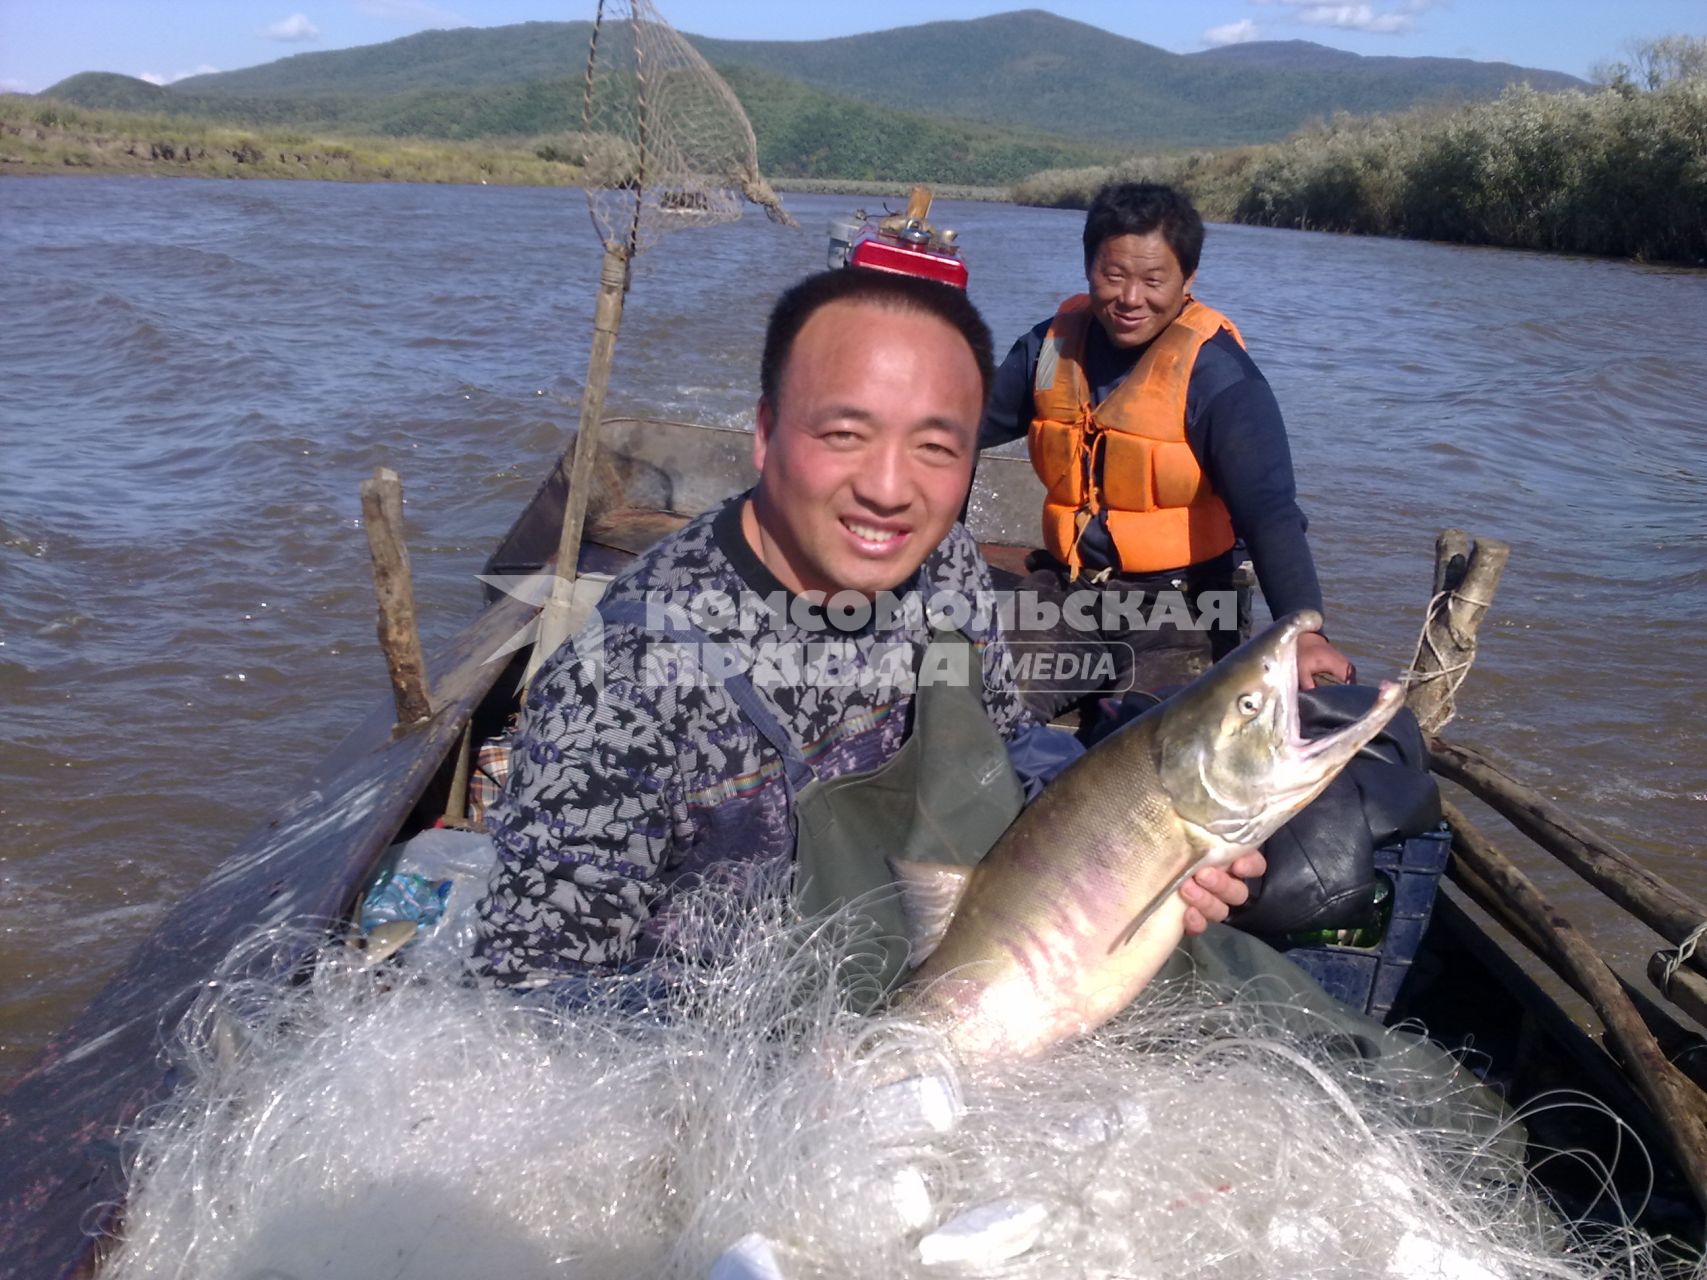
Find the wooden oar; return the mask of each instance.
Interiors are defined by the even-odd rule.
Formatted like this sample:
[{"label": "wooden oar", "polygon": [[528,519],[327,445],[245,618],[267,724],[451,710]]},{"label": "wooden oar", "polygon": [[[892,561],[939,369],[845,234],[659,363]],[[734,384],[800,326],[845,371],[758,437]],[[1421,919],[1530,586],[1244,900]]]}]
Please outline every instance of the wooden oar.
[{"label": "wooden oar", "polygon": [[1663,1122],[1683,1173],[1699,1203],[1707,1207],[1707,1097],[1667,1059],[1605,961],[1535,885],[1450,803],[1443,802],[1443,813],[1453,831],[1454,868],[1463,863],[1473,874],[1467,878],[1453,877],[1473,894],[1492,893],[1502,907],[1514,912],[1540,946],[1537,954],[1592,1005],[1639,1091]]},{"label": "wooden oar", "polygon": [[[1707,906],[1651,871],[1613,845],[1580,826],[1533,789],[1512,778],[1479,751],[1463,745],[1432,737],[1428,743],[1433,771],[1457,783],[1488,804],[1532,840],[1673,944],[1680,944],[1707,921]],[[1707,973],[1707,956],[1698,949],[1688,961],[1697,969]]]},{"label": "wooden oar", "polygon": [[1660,951],[1651,956],[1647,969],[1647,975],[1654,986],[1666,999],[1703,1026],[1707,1028],[1707,978],[1675,964],[1675,953]]}]

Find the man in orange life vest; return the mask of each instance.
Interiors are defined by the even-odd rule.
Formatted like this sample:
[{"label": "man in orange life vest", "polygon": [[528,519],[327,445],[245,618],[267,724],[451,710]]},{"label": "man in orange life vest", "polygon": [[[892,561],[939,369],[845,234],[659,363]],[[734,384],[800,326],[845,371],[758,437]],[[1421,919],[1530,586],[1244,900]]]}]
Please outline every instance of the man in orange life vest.
[{"label": "man in orange life vest", "polygon": [[[981,449],[1027,437],[1033,464],[1046,488],[1042,548],[1020,588],[1052,601],[1061,618],[1043,635],[1018,627],[1017,641],[1043,639],[1108,655],[1101,670],[1110,690],[1146,689],[1189,679],[1237,643],[1234,541],[1244,539],[1272,615],[1323,607],[1278,404],[1231,321],[1191,296],[1203,238],[1203,222],[1186,195],[1155,183],[1122,183],[1103,187],[1088,210],[1083,239],[1088,293],[1075,296],[1017,341],[998,372],[979,435]],[[1321,635],[1309,635],[1299,647],[1299,684],[1312,689],[1318,676],[1354,679],[1351,663]],[[1086,693],[1082,677],[1030,682],[1034,709],[1051,716]]]}]

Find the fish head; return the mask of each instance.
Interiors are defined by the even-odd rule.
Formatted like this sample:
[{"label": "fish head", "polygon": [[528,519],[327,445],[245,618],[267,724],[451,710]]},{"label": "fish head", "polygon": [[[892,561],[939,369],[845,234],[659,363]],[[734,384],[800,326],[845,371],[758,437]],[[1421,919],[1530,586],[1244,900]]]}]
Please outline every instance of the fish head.
[{"label": "fish head", "polygon": [[1320,630],[1322,618],[1311,610],[1288,615],[1249,640],[1184,689],[1153,710],[1158,773],[1179,817],[1227,843],[1257,847],[1322,791],[1343,766],[1384,727],[1403,703],[1403,689],[1383,681],[1375,704],[1364,716],[1324,737],[1307,740],[1300,733],[1297,642],[1302,635]]}]

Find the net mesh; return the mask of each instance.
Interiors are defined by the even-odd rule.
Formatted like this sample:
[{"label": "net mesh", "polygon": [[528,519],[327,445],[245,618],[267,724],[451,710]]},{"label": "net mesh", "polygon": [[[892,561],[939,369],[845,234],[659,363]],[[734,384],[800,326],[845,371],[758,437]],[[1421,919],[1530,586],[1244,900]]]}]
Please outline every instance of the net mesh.
[{"label": "net mesh", "polygon": [[773,221],[792,222],[759,171],[755,137],[740,103],[724,81],[647,0],[605,0],[600,4],[588,51],[580,125],[585,163],[583,183],[594,224],[601,241],[631,258],[664,233],[685,225],[705,225],[738,219],[743,199],[762,206]]}]

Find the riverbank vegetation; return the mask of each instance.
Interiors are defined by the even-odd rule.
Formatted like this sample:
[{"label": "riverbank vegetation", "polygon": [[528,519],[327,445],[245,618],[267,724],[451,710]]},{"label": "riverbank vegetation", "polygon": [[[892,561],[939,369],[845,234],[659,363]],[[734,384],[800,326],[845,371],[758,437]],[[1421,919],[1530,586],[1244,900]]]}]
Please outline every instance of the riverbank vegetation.
[{"label": "riverbank vegetation", "polygon": [[1540,93],[1527,88],[1509,90],[1494,102],[1368,118],[1338,116],[1275,144],[1219,152],[1134,157],[1113,166],[1039,173],[1014,187],[1016,203],[1083,208],[1107,180],[1160,180],[1186,188],[1211,219],[1252,224],[1620,256],[1644,260],[1707,263],[1707,75],[1631,78],[1628,65],[1599,92]]},{"label": "riverbank vegetation", "polygon": [[[892,181],[865,181],[840,179],[779,178],[772,181],[772,187],[780,193],[825,194],[846,195],[850,197],[890,201],[897,209],[905,204],[909,184]],[[935,199],[987,203],[1011,203],[1009,186],[947,184],[932,182],[928,184]],[[878,206],[872,205],[873,213]]]},{"label": "riverbank vegetation", "polygon": [[294,128],[241,128],[164,115],[86,109],[34,97],[0,94],[0,173],[121,173],[211,177],[299,178],[327,180],[571,185],[582,179],[581,152],[561,139],[461,142],[419,138],[340,137]]},{"label": "riverbank vegetation", "polygon": [[[569,185],[592,179],[615,185],[631,178],[639,160],[632,146],[612,137],[566,131],[473,140],[347,134],[313,127],[216,123],[185,115],[81,107],[38,97],[0,95],[0,173],[118,172],[210,177],[305,178],[326,180]],[[1056,156],[1102,159],[1112,153],[1092,146],[1035,144],[1013,132],[974,126],[895,130],[907,143],[888,148],[885,114],[858,104],[837,104],[826,100],[816,103],[823,140],[814,151],[792,126],[761,150],[761,169],[778,177],[779,189],[888,196],[923,178],[943,197],[1007,201],[1010,182]],[[852,115],[838,115],[837,105],[849,105]]]}]

